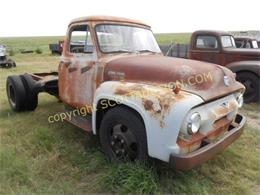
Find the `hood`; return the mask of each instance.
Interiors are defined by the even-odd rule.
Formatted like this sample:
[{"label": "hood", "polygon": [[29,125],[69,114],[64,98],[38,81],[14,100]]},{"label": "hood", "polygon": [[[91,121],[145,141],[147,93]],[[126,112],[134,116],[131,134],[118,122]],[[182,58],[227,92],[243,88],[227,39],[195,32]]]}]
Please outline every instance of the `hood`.
[{"label": "hood", "polygon": [[[107,62],[104,73],[104,80],[123,80],[127,82],[144,83],[153,85],[157,84],[161,86],[172,86],[172,84],[177,84],[181,86],[181,90],[189,92],[198,95],[206,101],[208,101],[225,95],[244,88],[241,84],[235,81],[234,74],[229,70],[214,64],[198,61],[167,57],[160,55],[133,55],[135,56],[124,57],[110,60],[112,61]],[[224,75],[228,76],[229,80],[229,86],[224,85]]]},{"label": "hood", "polygon": [[239,60],[260,60],[260,49],[256,49],[240,48],[225,48],[224,47],[223,52],[228,54],[237,55],[241,58],[243,58]]}]

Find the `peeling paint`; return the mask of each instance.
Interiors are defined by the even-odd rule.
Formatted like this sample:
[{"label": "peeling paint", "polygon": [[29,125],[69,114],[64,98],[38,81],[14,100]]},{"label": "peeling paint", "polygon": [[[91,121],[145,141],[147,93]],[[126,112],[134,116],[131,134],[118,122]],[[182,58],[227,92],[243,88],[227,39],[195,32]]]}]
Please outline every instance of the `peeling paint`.
[{"label": "peeling paint", "polygon": [[114,90],[114,94],[117,95],[141,100],[145,110],[150,113],[152,117],[158,119],[161,128],[164,128],[165,124],[165,117],[168,115],[171,108],[176,101],[178,102],[184,100],[189,95],[187,94],[186,96],[181,93],[176,94],[170,89],[166,88],[158,87],[155,85],[152,86],[140,84],[120,84],[122,85],[117,85],[115,89]]}]

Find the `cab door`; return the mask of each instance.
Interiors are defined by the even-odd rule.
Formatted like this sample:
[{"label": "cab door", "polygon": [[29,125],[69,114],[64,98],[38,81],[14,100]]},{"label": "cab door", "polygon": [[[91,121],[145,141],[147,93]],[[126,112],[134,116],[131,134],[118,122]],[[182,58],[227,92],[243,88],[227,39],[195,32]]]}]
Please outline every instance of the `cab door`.
[{"label": "cab door", "polygon": [[217,37],[216,37],[212,35],[198,35],[195,40],[194,45],[194,47],[191,52],[191,59],[197,60],[214,63],[219,63],[219,43]]},{"label": "cab door", "polygon": [[95,75],[96,73],[95,68],[95,64],[97,60],[97,53],[92,40],[93,36],[91,32],[88,24],[78,24],[71,26],[67,36],[68,37],[65,49],[61,58],[61,62],[59,66],[59,95],[62,101],[71,106],[79,108],[88,105],[92,105],[93,97],[94,92],[96,87],[95,84]]}]

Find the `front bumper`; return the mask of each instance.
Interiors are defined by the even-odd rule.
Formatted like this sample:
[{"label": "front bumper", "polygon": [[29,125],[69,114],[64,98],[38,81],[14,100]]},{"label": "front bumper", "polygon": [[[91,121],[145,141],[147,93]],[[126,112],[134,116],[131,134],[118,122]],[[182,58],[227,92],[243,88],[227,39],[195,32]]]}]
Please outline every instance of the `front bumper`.
[{"label": "front bumper", "polygon": [[234,122],[230,125],[229,130],[225,133],[223,137],[215,142],[211,143],[208,144],[193,152],[186,154],[179,155],[177,154],[171,154],[170,157],[170,166],[178,170],[188,170],[198,166],[209,160],[215,156],[218,153],[222,151],[229,145],[239,138],[243,131],[243,129],[245,125],[246,119],[243,115],[237,114]]}]

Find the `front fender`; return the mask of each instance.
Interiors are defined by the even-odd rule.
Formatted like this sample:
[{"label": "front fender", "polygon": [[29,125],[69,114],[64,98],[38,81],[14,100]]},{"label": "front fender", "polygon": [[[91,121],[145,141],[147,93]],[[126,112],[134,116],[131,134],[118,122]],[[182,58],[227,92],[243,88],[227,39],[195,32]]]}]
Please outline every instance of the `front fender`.
[{"label": "front fender", "polygon": [[236,72],[247,71],[251,72],[255,74],[259,77],[260,75],[260,61],[237,61],[239,62],[234,62],[226,65],[226,67],[230,69],[231,70],[236,73]]},{"label": "front fender", "polygon": [[[99,101],[103,99],[112,100],[119,102],[133,109],[140,114],[143,120],[146,131],[149,156],[155,158],[168,162],[171,153],[179,154],[179,148],[176,143],[183,120],[190,109],[197,105],[202,103],[204,101],[198,96],[182,91],[176,94],[171,89],[154,85],[139,84],[126,82],[113,81],[109,81],[101,84],[99,88],[96,91],[93,104],[98,105]],[[93,133],[96,134],[96,110],[92,114]]]}]

